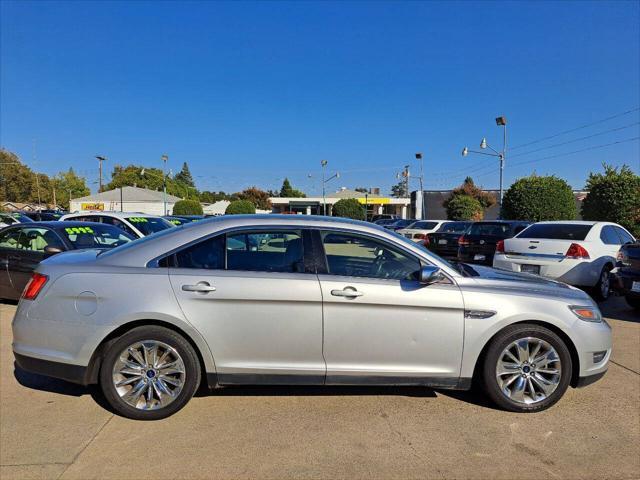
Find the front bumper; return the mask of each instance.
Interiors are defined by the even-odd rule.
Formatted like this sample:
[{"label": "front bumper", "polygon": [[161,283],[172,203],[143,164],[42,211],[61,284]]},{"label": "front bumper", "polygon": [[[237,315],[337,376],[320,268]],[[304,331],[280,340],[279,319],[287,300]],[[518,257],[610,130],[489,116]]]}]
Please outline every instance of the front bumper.
[{"label": "front bumper", "polygon": [[637,273],[630,273],[622,271],[618,268],[611,271],[611,284],[613,289],[622,295],[634,298],[640,298],[640,292],[636,292],[632,291],[633,282],[640,282],[640,278]]},{"label": "front bumper", "polygon": [[602,371],[602,372],[584,377],[579,377],[577,382],[575,386],[577,388],[582,388],[592,384],[598,381],[602,378],[603,378],[606,373],[606,370]]}]

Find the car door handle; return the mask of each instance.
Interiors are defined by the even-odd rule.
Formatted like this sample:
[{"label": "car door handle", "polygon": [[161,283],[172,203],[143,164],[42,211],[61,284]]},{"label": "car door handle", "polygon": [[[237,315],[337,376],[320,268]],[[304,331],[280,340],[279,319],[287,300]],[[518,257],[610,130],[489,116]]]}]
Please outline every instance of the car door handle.
[{"label": "car door handle", "polygon": [[214,291],[217,289],[213,286],[212,286],[205,282],[201,282],[194,285],[182,285],[182,291],[205,293]]},{"label": "car door handle", "polygon": [[355,288],[351,287],[345,287],[344,289],[340,290],[337,289],[331,290],[331,295],[341,297],[353,298],[362,296],[365,294],[362,292],[358,292]]}]

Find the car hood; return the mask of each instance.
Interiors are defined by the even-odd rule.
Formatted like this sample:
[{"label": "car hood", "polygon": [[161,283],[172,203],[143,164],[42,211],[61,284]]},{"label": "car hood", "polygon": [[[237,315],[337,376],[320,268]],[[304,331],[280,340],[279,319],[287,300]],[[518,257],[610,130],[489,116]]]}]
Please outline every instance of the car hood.
[{"label": "car hood", "polygon": [[466,277],[470,281],[468,285],[478,288],[484,288],[496,291],[500,291],[507,293],[532,296],[531,295],[550,297],[555,297],[592,302],[591,298],[584,291],[561,282],[545,278],[537,275],[525,273],[511,272],[478,265],[471,265],[472,269],[477,273],[477,276]]}]

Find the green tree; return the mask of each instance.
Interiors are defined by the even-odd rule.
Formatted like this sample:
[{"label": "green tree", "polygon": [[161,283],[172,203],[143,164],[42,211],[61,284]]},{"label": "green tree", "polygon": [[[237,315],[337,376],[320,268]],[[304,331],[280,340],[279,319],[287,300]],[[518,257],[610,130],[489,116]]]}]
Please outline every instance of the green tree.
[{"label": "green tree", "polygon": [[255,206],[251,201],[247,200],[238,200],[230,202],[225,211],[226,214],[255,214],[256,210]]},{"label": "green tree", "polygon": [[586,220],[608,221],[620,224],[632,233],[635,237],[640,237],[640,176],[634,173],[627,165],[623,165],[620,170],[610,165],[603,164],[604,173],[590,173],[586,183],[586,188],[589,192],[583,202],[581,209],[582,217]]},{"label": "green tree", "polygon": [[391,187],[391,196],[395,197],[396,198],[403,198],[408,197],[409,194],[406,190],[406,184],[402,179],[401,181]]},{"label": "green tree", "polygon": [[495,195],[491,193],[483,191],[481,188],[477,187],[471,177],[467,176],[461,185],[452,191],[452,197],[458,195],[467,195],[472,197],[479,201],[479,202],[484,209],[487,209],[495,205],[496,201]]},{"label": "green tree", "polygon": [[84,177],[79,177],[71,167],[68,171],[58,173],[52,180],[52,185],[56,193],[56,200],[58,204],[68,209],[70,204],[70,198],[79,198],[90,194],[90,189],[86,186],[86,181]]},{"label": "green tree", "polygon": [[0,150],[0,199],[4,201],[19,202],[28,202],[33,200],[32,195],[35,188],[35,177],[34,173],[29,167],[22,163],[17,155],[6,150]]},{"label": "green tree", "polygon": [[235,194],[240,200],[247,200],[251,202],[257,209],[266,210],[271,210],[271,205],[268,193],[254,186]]},{"label": "green tree", "polygon": [[188,162],[184,162],[181,171],[174,176],[174,180],[179,183],[186,185],[190,187],[195,188],[195,184],[187,163]]},{"label": "green tree", "polygon": [[484,215],[484,210],[482,205],[478,199],[470,195],[463,194],[454,195],[444,203],[446,203],[447,218],[450,220],[461,221],[473,220],[476,221],[482,220]]},{"label": "green tree", "polygon": [[278,196],[281,197],[289,197],[302,198],[306,197],[306,194],[299,190],[293,188],[290,183],[288,179],[289,178],[285,178]]},{"label": "green tree", "polygon": [[541,176],[534,175],[522,178],[511,185],[504,195],[501,216],[506,219],[535,221],[556,220],[572,220],[576,218],[577,212],[575,200],[571,187],[564,180],[554,176]]},{"label": "green tree", "polygon": [[173,215],[202,215],[203,211],[202,207],[199,201],[187,199],[188,200],[181,200],[175,203],[172,211]]},{"label": "green tree", "polygon": [[337,202],[333,205],[333,216],[349,218],[357,220],[365,220],[364,206],[359,203],[357,199],[352,198],[350,199],[342,199]]},{"label": "green tree", "polygon": [[223,191],[216,192],[214,191],[202,191],[199,195],[199,200],[204,203],[215,203],[222,200],[226,200],[230,201],[237,200],[237,197],[233,195],[227,194]]}]

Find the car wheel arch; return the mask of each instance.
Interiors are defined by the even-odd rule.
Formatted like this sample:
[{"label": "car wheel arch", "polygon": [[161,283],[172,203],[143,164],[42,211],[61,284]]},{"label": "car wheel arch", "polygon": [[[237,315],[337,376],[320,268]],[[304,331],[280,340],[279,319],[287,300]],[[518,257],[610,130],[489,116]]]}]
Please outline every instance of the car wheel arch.
[{"label": "car wheel arch", "polygon": [[523,320],[507,324],[495,332],[486,342],[476,360],[473,372],[473,380],[475,381],[479,378],[486,355],[488,349],[493,340],[505,329],[512,326],[523,324],[535,325],[546,328],[560,337],[567,347],[570,353],[572,365],[572,377],[569,386],[576,387],[579,379],[580,365],[579,357],[576,346],[570,337],[559,327],[551,323],[544,321],[530,319],[532,320]]},{"label": "car wheel arch", "polygon": [[[217,381],[216,374],[210,372],[206,365],[203,349],[209,346],[203,347],[184,329],[177,325],[166,321],[154,319],[136,319],[120,325],[103,338],[92,354],[87,370],[86,379],[86,384],[97,384],[102,361],[107,350],[110,345],[127,332],[137,327],[153,325],[163,327],[173,331],[180,335],[189,342],[196,353],[203,373],[201,382],[211,388],[217,385]],[[210,362],[214,362],[212,356]]]}]

